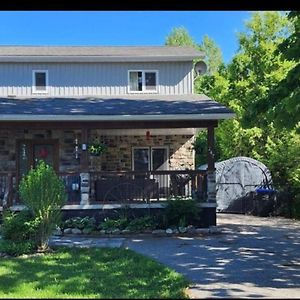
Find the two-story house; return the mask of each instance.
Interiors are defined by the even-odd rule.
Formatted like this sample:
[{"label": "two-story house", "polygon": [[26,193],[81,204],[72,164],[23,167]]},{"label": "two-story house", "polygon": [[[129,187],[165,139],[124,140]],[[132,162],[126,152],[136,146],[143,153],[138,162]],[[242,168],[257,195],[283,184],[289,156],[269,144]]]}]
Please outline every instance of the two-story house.
[{"label": "two-story house", "polygon": [[[106,47],[0,46],[0,200],[2,204],[17,209],[21,203],[17,193],[18,184],[22,176],[41,159],[51,165],[65,182],[68,193],[68,203],[63,209],[67,211],[79,211],[83,214],[88,212],[119,207],[122,202],[136,208],[140,207],[157,208],[161,202],[173,196],[198,197],[202,207],[206,226],[215,224],[216,218],[214,159],[214,129],[218,124],[218,120],[232,118],[234,114],[229,109],[206,96],[192,93],[194,76],[193,60],[202,58],[202,53],[190,47]],[[195,161],[193,143],[197,130],[207,130],[208,146],[208,169],[204,171],[195,170]],[[105,151],[99,156],[92,155],[88,148],[97,141],[105,145]]]}]

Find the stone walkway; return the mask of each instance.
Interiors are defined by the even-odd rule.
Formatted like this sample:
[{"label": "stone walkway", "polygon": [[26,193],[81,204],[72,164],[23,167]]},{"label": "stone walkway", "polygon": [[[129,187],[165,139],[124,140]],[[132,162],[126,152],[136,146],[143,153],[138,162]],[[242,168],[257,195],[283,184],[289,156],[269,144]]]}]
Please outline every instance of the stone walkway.
[{"label": "stone walkway", "polygon": [[52,246],[64,246],[71,247],[75,246],[80,248],[99,247],[107,247],[118,248],[122,247],[125,238],[92,238],[88,237],[66,236],[53,236],[50,240],[49,245]]}]

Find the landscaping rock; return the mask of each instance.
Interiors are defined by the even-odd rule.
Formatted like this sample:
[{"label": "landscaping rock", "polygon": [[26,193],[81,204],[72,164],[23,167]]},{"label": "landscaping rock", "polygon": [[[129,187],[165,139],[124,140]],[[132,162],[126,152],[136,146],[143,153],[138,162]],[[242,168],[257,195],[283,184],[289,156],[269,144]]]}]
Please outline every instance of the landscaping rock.
[{"label": "landscaping rock", "polygon": [[82,231],[83,234],[90,234],[92,231],[92,229],[90,228],[84,228]]},{"label": "landscaping rock", "polygon": [[173,230],[171,228],[167,228],[169,229],[166,229],[166,234],[170,234],[169,235],[173,233]]},{"label": "landscaping rock", "polygon": [[180,233],[179,232],[177,228],[175,228],[174,230],[173,228],[173,233],[176,234]]},{"label": "landscaping rock", "polygon": [[101,235],[105,235],[106,234],[106,230],[103,229],[99,231]]},{"label": "landscaping rock", "polygon": [[77,228],[73,228],[71,232],[73,233],[71,234],[82,234],[82,231],[81,230]]},{"label": "landscaping rock", "polygon": [[178,229],[180,233],[186,233],[187,232],[187,228],[185,227],[179,227]]},{"label": "landscaping rock", "polygon": [[120,232],[123,234],[129,234],[131,231],[127,229],[125,229]]},{"label": "landscaping rock", "polygon": [[64,229],[64,234],[71,234],[72,232],[72,228],[68,228]]},{"label": "landscaping rock", "polygon": [[112,234],[120,234],[121,230],[120,232],[120,229],[117,228],[117,229],[112,230]]},{"label": "landscaping rock", "polygon": [[209,229],[209,233],[216,234],[221,232],[221,230],[216,226],[210,226]]},{"label": "landscaping rock", "polygon": [[53,232],[53,235],[57,236],[61,236],[63,233],[61,229],[60,228],[56,228]]},{"label": "landscaping rock", "polygon": [[195,234],[196,233],[196,229],[193,225],[189,225],[187,228],[187,233],[191,234]]},{"label": "landscaping rock", "polygon": [[159,229],[155,230],[153,230],[152,233],[153,235],[160,236],[164,236],[165,234],[165,230]]}]

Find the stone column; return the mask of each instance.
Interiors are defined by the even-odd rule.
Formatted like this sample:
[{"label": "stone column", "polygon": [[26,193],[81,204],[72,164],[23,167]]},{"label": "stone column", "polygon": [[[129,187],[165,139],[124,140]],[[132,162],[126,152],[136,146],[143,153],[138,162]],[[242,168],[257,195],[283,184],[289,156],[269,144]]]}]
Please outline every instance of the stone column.
[{"label": "stone column", "polygon": [[82,145],[85,145],[85,147],[81,152],[80,164],[81,170],[80,176],[81,178],[81,186],[80,184],[81,190],[81,199],[80,204],[84,205],[85,204],[89,204],[90,183],[89,165],[88,158],[87,144],[88,140],[88,132],[87,128],[83,128],[82,131]]},{"label": "stone column", "polygon": [[81,198],[80,205],[89,204],[89,200],[90,184],[90,174],[88,173],[82,173],[84,172],[80,173],[81,181]]}]

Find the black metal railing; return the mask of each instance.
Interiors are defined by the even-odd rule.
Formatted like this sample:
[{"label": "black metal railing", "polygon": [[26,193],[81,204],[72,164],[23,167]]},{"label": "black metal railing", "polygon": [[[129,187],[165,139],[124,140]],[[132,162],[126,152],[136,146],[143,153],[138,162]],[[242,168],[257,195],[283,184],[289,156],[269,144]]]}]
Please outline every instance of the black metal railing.
[{"label": "black metal railing", "polygon": [[[195,198],[199,201],[206,201],[207,194],[206,171],[200,170],[168,170],[164,171],[147,171],[143,172],[131,171],[112,171],[90,172],[90,182],[89,203],[117,203],[144,202],[146,203],[171,199],[178,197],[185,198]],[[21,203],[16,191],[16,174],[7,172],[0,172],[0,207],[8,206]],[[79,204],[81,199],[80,172],[60,172],[58,175],[64,183],[66,188],[68,204]]]}]

